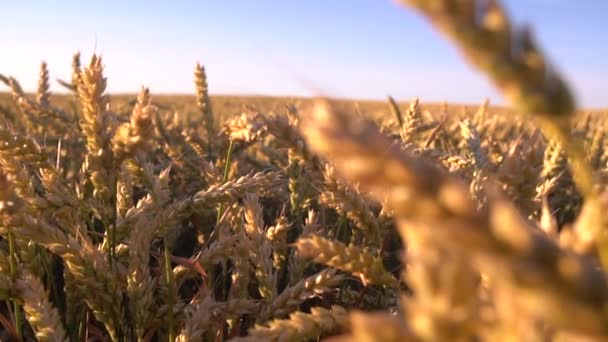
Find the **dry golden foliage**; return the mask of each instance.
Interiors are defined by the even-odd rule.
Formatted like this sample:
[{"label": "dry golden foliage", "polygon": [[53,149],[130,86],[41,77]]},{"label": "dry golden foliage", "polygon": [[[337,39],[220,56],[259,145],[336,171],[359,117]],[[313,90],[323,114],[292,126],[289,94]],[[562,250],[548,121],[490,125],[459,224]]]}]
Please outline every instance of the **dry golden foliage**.
[{"label": "dry golden foliage", "polygon": [[79,52],[73,56],[70,82],[60,81],[74,96],[51,95],[49,70],[43,61],[35,95],[25,93],[16,78],[0,75],[0,81],[8,85],[12,104],[0,104],[0,300],[0,337],[25,340],[200,341],[309,341],[323,339],[342,341],[384,341],[607,340],[608,282],[600,261],[607,256],[603,211],[608,207],[608,175],[604,117],[587,113],[577,121],[570,91],[524,30],[514,29],[497,1],[404,0],[454,41],[468,59],[491,78],[518,109],[541,119],[539,123],[490,106],[487,100],[478,107],[430,106],[416,98],[403,105],[389,96],[389,104],[356,104],[325,100],[284,103],[251,97],[240,116],[232,98],[210,97],[206,71],[198,62],[195,69],[196,98],[156,98],[143,86],[137,96],[108,96],[101,58],[95,55],[82,67]]}]

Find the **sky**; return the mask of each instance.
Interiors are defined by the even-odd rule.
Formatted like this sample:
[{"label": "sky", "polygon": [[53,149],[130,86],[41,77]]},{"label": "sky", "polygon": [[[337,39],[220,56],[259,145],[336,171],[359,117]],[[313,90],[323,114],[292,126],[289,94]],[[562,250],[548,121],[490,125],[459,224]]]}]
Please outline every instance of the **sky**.
[{"label": "sky", "polygon": [[[453,47],[420,16],[390,0],[214,0],[167,0],[95,1],[76,0],[20,1],[0,0],[2,15],[0,22],[0,73],[16,77],[27,91],[35,90],[40,61],[48,62],[52,78],[69,79],[72,54],[79,49],[85,63],[95,51],[103,56],[109,92],[134,93],[143,85],[150,87],[152,93],[194,93],[193,71],[197,60],[206,66],[211,94],[241,94],[311,96],[321,93],[333,96],[363,99],[384,99],[389,94],[402,101],[418,96],[425,102],[443,101],[477,104],[487,97],[495,104],[505,103],[488,81],[469,67]],[[557,68],[573,86],[580,107],[608,107],[608,2],[604,0],[507,0],[502,2],[516,23],[531,25],[543,48]],[[55,81],[52,91],[61,93],[62,89]]]}]

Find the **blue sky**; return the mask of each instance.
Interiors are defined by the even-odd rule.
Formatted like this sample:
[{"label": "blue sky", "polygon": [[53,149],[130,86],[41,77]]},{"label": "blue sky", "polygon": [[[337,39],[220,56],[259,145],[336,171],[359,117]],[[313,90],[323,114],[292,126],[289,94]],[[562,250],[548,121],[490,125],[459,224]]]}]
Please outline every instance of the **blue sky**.
[{"label": "blue sky", "polygon": [[[334,0],[282,1],[267,0],[165,1],[161,0],[137,1],[12,1],[4,0],[2,6],[3,18],[0,22],[0,73],[16,76],[27,91],[35,89],[39,62],[44,59],[49,65],[52,77],[69,78],[72,52],[81,50],[84,62],[95,51],[103,55],[109,90],[113,92],[134,92],[142,85],[148,85],[153,93],[193,93],[192,72],[197,59],[206,66],[212,93],[238,94],[316,95],[318,90],[333,96],[382,99],[388,94],[404,100],[418,96],[424,101],[442,101],[476,103],[489,96],[497,104],[502,100],[486,80],[469,68],[453,48],[420,17],[390,0]],[[508,0],[503,2],[516,22],[532,24],[546,52],[575,88],[580,105],[587,107],[608,107],[608,19],[608,0]],[[54,85],[52,90],[61,91],[60,86]]]}]

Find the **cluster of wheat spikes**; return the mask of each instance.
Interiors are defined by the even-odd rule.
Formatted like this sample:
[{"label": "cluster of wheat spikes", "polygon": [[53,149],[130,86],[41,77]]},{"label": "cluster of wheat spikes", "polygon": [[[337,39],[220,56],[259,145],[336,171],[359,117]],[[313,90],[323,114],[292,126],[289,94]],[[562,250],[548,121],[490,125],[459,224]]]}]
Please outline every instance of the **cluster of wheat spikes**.
[{"label": "cluster of wheat spikes", "polygon": [[600,116],[585,113],[573,124],[574,102],[567,88],[536,47],[528,31],[513,28],[497,1],[407,0],[452,40],[472,63],[484,71],[527,118],[493,111],[486,100],[476,112],[457,112],[445,105],[432,114],[416,98],[404,110],[390,97],[386,117],[377,122],[354,115],[330,100],[318,100],[309,112],[292,105],[270,114],[249,107],[220,126],[210,100],[204,66],[195,65],[197,121],[160,107],[144,87],[126,111],[111,107],[101,57],[94,55],[84,67],[76,53],[71,80],[59,82],[74,93],[70,110],[56,108],[49,93],[49,71],[43,62],[36,96],[25,94],[16,79],[0,75],[0,80],[10,87],[15,105],[1,107],[0,155],[0,340],[49,341],[312,341],[323,337],[337,341],[602,341],[608,339],[608,287],[602,265],[608,264],[606,230],[602,212],[607,206],[608,164],[604,128],[608,123]]}]

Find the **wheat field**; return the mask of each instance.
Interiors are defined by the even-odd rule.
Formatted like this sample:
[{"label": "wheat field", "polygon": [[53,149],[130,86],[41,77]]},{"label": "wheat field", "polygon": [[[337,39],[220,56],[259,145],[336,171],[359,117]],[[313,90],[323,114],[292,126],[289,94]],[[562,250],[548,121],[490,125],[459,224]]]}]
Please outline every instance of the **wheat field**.
[{"label": "wheat field", "polygon": [[43,61],[37,93],[25,93],[9,70],[0,70],[0,80],[12,90],[0,96],[0,341],[608,341],[608,241],[604,211],[608,208],[608,158],[604,112],[577,110],[569,87],[548,64],[531,36],[518,35],[499,3],[490,1],[480,14],[475,1],[403,0],[403,5],[424,17],[456,47],[471,66],[485,75],[509,101],[509,107],[496,107],[481,98],[478,106],[432,103],[414,97],[407,102],[293,98],[210,96],[205,67],[193,64],[193,96],[156,95],[144,86],[137,95],[107,94],[102,56],[73,56],[71,78],[57,80],[70,94],[50,94],[51,73]]}]

